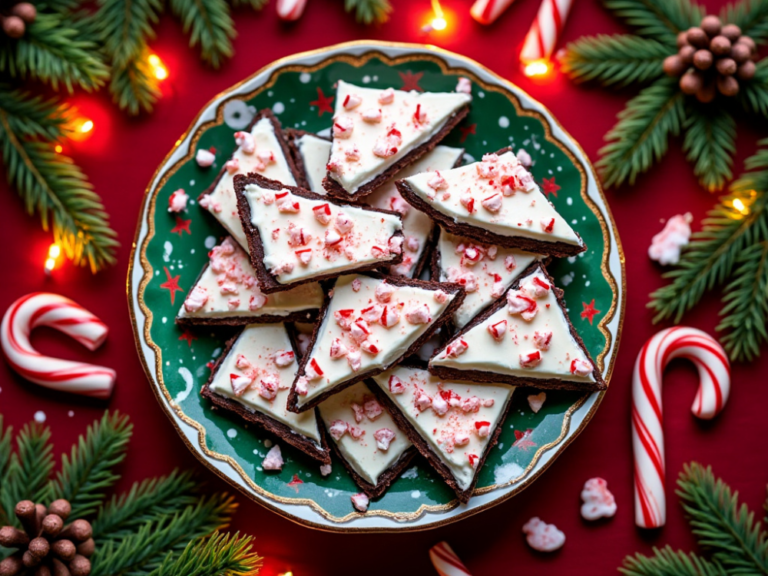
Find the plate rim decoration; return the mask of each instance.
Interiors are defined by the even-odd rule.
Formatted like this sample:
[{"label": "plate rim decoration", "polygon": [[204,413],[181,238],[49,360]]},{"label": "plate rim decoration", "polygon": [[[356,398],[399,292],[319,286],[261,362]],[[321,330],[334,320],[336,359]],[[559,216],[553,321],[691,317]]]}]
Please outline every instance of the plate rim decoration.
[{"label": "plate rim decoration", "polygon": [[606,346],[596,359],[606,382],[610,383],[618,351],[625,313],[626,297],[625,257],[614,219],[593,167],[582,148],[544,106],[515,85],[472,59],[437,47],[417,44],[363,40],[337,44],[288,56],[274,61],[211,99],[196,116],[154,173],[144,194],[131,252],[127,280],[127,293],[130,317],[139,358],[159,404],[186,445],[203,465],[249,498],[288,519],[308,527],[345,533],[421,531],[452,523],[497,505],[518,494],[536,480],[585,428],[601,403],[606,391],[585,395],[566,411],[558,439],[540,447],[523,474],[503,484],[479,488],[468,504],[460,505],[457,500],[438,505],[423,504],[414,512],[372,511],[366,514],[352,513],[342,517],[333,516],[312,499],[277,496],[258,486],[231,457],[217,453],[206,446],[204,426],[186,415],[173,399],[163,383],[162,354],[150,335],[153,313],[144,300],[144,291],[154,274],[146,255],[146,249],[155,232],[153,222],[157,193],[178,166],[194,157],[197,141],[207,128],[222,122],[224,103],[236,99],[249,98],[274,84],[280,73],[288,71],[311,71],[339,61],[359,66],[376,56],[387,64],[415,60],[430,60],[443,70],[466,75],[483,87],[506,94],[520,116],[532,117],[542,122],[546,138],[566,154],[582,175],[581,197],[599,221],[605,247],[600,271],[612,290],[612,305],[597,325],[606,340]]}]

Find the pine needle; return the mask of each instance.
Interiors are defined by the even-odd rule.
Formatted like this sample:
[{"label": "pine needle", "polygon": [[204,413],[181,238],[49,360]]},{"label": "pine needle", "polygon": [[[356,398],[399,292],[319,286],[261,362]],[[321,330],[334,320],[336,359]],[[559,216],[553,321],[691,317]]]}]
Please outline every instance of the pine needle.
[{"label": "pine needle", "polygon": [[257,574],[261,564],[261,558],[251,550],[254,538],[237,534],[233,536],[217,533],[207,539],[190,543],[179,556],[174,559],[170,553],[163,564],[151,573],[150,576],[216,576],[220,575],[235,576],[247,576]]},{"label": "pine needle", "polygon": [[224,60],[233,56],[233,49],[231,41],[236,35],[233,22],[230,15],[229,7],[224,0],[170,0],[172,12],[181,18],[184,32],[190,34],[190,47],[200,46],[202,59],[215,68],[220,67]]},{"label": "pine needle", "polygon": [[639,174],[648,170],[654,161],[658,161],[667,152],[669,136],[678,136],[685,119],[684,106],[684,94],[678,90],[676,79],[663,77],[652,85],[642,90],[636,97],[629,101],[625,109],[618,116],[619,121],[605,137],[607,143],[600,151],[601,157],[597,164],[602,173],[603,182],[606,187],[618,186],[627,181],[632,185]]},{"label": "pine needle", "polygon": [[688,0],[604,0],[605,6],[619,17],[623,19],[631,26],[637,28],[638,34],[649,37],[676,48],[676,38],[678,33],[693,26],[698,26],[704,15],[703,9]]},{"label": "pine needle", "polygon": [[91,576],[119,576],[137,574],[144,574],[158,567],[167,559],[169,552],[181,552],[190,540],[205,536],[227,524],[236,506],[234,499],[226,495],[215,495],[193,506],[189,506],[180,514],[170,517],[165,517],[158,522],[148,522],[136,532],[118,541],[108,541],[97,549],[92,559],[92,569]]},{"label": "pine needle", "polygon": [[29,25],[24,36],[17,40],[12,40],[4,35],[0,35],[0,72],[6,72],[14,77],[37,79],[48,83],[56,90],[61,84],[71,93],[76,85],[87,91],[97,89],[106,82],[109,72],[98,51],[98,47],[89,39],[82,36],[75,22],[70,18],[60,14],[40,11],[33,24]]},{"label": "pine needle", "polygon": [[368,25],[374,23],[383,23],[387,21],[392,10],[389,0],[345,0],[345,11],[350,12],[354,11],[356,20],[361,23]]},{"label": "pine needle", "polygon": [[67,134],[66,123],[70,114],[68,106],[61,104],[55,99],[44,99],[39,96],[32,96],[28,93],[13,89],[5,84],[0,84],[0,108],[6,112],[11,131],[19,136],[29,138],[38,138],[46,140],[58,140]]},{"label": "pine needle", "polygon": [[13,512],[13,508],[17,502],[12,502],[12,496],[8,489],[10,484],[9,471],[12,460],[12,451],[13,429],[11,426],[5,427],[2,414],[0,414],[0,525],[18,525],[18,522]]},{"label": "pine needle", "polygon": [[694,173],[699,179],[699,183],[711,192],[722,189],[726,182],[732,178],[732,156],[735,152],[736,124],[730,113],[721,106],[713,106],[705,107],[697,104],[686,106],[685,136],[683,149],[689,162],[694,163]]},{"label": "pine needle", "polygon": [[736,24],[742,29],[742,34],[750,36],[758,43],[764,43],[768,38],[768,0],[742,0],[735,4],[729,4],[721,10],[721,18],[723,22],[732,23]]},{"label": "pine needle", "polygon": [[628,576],[726,576],[725,570],[720,566],[692,553],[688,554],[680,551],[674,551],[671,547],[667,546],[662,549],[653,548],[654,556],[649,558],[640,554],[626,557],[622,568],[618,568],[620,572]]},{"label": "pine needle", "polygon": [[249,7],[255,10],[260,10],[267,4],[269,0],[231,0],[232,5],[234,8]]},{"label": "pine needle", "polygon": [[78,444],[72,448],[70,458],[63,454],[61,470],[52,486],[55,497],[69,500],[72,506],[71,517],[76,518],[87,516],[95,512],[106,498],[106,491],[120,478],[112,469],[124,459],[126,449],[132,433],[132,427],[127,416],[115,412],[105,414],[101,421],[89,426],[85,437],[80,436]]},{"label": "pine needle", "polygon": [[762,59],[756,63],[756,72],[754,77],[748,81],[740,81],[740,89],[737,97],[739,102],[746,111],[768,118],[768,59]]},{"label": "pine needle", "polygon": [[129,492],[114,497],[101,508],[97,517],[93,523],[94,537],[100,541],[107,539],[112,540],[120,540],[147,523],[159,521],[162,517],[176,514],[197,501],[196,495],[198,483],[192,479],[191,473],[174,471],[169,476],[145,480],[134,484]]},{"label": "pine needle", "polygon": [[714,475],[710,467],[705,468],[696,462],[685,466],[678,480],[678,495],[689,518],[693,533],[702,547],[711,551],[713,559],[723,566],[729,575],[763,574],[768,576],[768,542],[759,522],[744,504],[739,505],[738,493],[733,493],[728,485]]},{"label": "pine needle", "polygon": [[152,112],[154,105],[161,95],[157,78],[153,74],[148,62],[149,50],[146,46],[141,49],[140,55],[135,58],[122,67],[114,67],[109,89],[113,96],[113,100],[121,110],[127,111],[131,115],[136,115],[143,111]]},{"label": "pine needle", "polygon": [[561,61],[563,65],[562,70],[577,82],[596,81],[605,86],[626,86],[633,83],[646,83],[664,75],[662,67],[663,60],[669,55],[669,47],[656,41],[629,35],[599,35],[595,37],[584,37],[568,45],[565,56]]}]

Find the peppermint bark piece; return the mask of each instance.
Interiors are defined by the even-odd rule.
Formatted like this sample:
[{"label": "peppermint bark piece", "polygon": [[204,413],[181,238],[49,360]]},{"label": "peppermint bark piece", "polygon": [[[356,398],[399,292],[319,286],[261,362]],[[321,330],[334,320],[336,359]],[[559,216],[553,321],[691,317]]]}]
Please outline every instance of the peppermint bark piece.
[{"label": "peppermint bark piece", "polygon": [[440,378],[463,378],[479,382],[499,382],[548,389],[564,389],[580,391],[605,390],[607,386],[567,315],[562,291],[554,286],[553,280],[541,263],[537,263],[485,312],[481,314],[434,354],[429,363],[429,371]]},{"label": "peppermint bark piece", "polygon": [[575,255],[587,249],[580,237],[557,211],[508,147],[496,154],[485,154],[482,161],[449,170],[423,173],[397,181],[398,190],[411,205],[429,215],[451,233],[467,236],[477,241],[559,257]]},{"label": "peppermint bark piece", "polygon": [[297,129],[287,129],[286,133],[294,162],[300,175],[298,186],[304,188],[321,195],[325,195],[326,191],[322,184],[327,172],[326,166],[331,152],[331,139]]},{"label": "peppermint bark piece", "polygon": [[372,377],[377,385],[375,390],[378,398],[391,412],[395,421],[405,432],[416,447],[455,492],[461,502],[466,504],[472,495],[479,473],[491,448],[496,444],[515,388],[499,384],[446,380],[438,379],[425,370],[402,366]]},{"label": "peppermint bark piece", "polygon": [[234,132],[234,138],[238,147],[222,168],[216,180],[198,199],[200,206],[211,213],[244,249],[248,250],[248,245],[239,216],[238,204],[234,188],[234,176],[240,174],[257,173],[288,185],[296,185],[298,173],[279,122],[269,109],[258,111],[249,127],[244,131]]},{"label": "peppermint bark piece", "polygon": [[331,437],[331,447],[360,488],[372,499],[381,496],[407,467],[417,452],[405,433],[400,430],[388,410],[381,405],[364,382],[358,383],[329,398],[319,405],[318,411],[328,433]]},{"label": "peppermint bark piece", "polygon": [[456,328],[462,328],[485,308],[506,292],[515,280],[528,269],[531,264],[540,260],[541,256],[515,249],[480,243],[469,238],[455,235],[439,227],[438,237],[432,260],[432,278],[441,282],[457,282],[465,288],[466,296],[463,303],[453,316],[453,323]]},{"label": "peppermint bark piece", "polygon": [[390,88],[385,90],[360,87],[340,80],[337,84],[336,105],[332,129],[333,143],[324,186],[330,195],[345,200],[358,199],[372,192],[394,175],[433,148],[468,114],[471,95],[464,93],[403,92]]},{"label": "peppermint bark piece", "polygon": [[252,174],[235,178],[235,185],[243,227],[249,242],[251,262],[258,276],[263,292],[268,294],[288,289],[300,284],[337,276],[341,273],[356,270],[370,270],[402,261],[402,218],[393,212],[338,202],[296,187],[287,187],[278,182]]},{"label": "peppermint bark piece", "polygon": [[[404,237],[403,252],[403,261],[399,264],[390,267],[391,274],[418,278],[424,266],[433,241],[434,222],[428,215],[413,209],[402,198],[396,187],[393,177],[364,199],[366,203],[379,208],[393,210],[402,216]],[[455,148],[439,145],[399,173],[396,178],[406,177],[430,170],[445,170],[456,166],[461,162],[464,150],[460,148]]]},{"label": "peppermint bark piece", "polygon": [[313,321],[325,298],[319,283],[300,285],[293,289],[271,295],[262,294],[255,270],[251,266],[248,255],[229,235],[209,252],[209,260],[188,294],[176,317],[176,323],[184,326],[207,325],[241,325],[257,323]]},{"label": "peppermint bark piece", "polygon": [[464,292],[458,285],[436,283],[370,273],[340,276],[336,281],[319,315],[308,353],[304,356],[288,400],[289,409],[298,412],[309,410],[333,395],[357,382],[390,368],[417,351],[430,335],[448,320],[463,300]]},{"label": "peppermint bark piece", "polygon": [[217,407],[236,414],[243,419],[276,435],[284,441],[324,464],[330,464],[330,452],[314,411],[296,414],[287,410],[286,401],[298,364],[284,324],[255,324],[247,326],[228,343],[222,355],[215,365],[209,380],[203,387],[201,394]]}]

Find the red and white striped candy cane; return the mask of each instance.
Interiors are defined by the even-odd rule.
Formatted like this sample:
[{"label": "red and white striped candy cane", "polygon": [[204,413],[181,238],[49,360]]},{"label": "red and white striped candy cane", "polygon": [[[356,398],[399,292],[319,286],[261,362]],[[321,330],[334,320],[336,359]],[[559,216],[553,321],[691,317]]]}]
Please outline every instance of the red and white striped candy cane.
[{"label": "red and white striped candy cane", "polygon": [[476,0],[470,10],[471,16],[478,22],[482,24],[489,24],[493,22],[512,4],[514,0]]},{"label": "red and white striped candy cane", "polygon": [[439,576],[471,576],[468,570],[460,560],[449,545],[443,541],[433,546],[430,550],[430,558]]},{"label": "red and white striped candy cane", "polygon": [[688,327],[674,327],[659,332],[644,345],[636,361],[633,377],[632,434],[633,438],[635,491],[635,521],[637,526],[644,528],[654,528],[664,526],[666,518],[664,438],[662,424],[662,404],[661,387],[663,370],[671,359],[681,357],[690,360],[696,365],[699,375],[699,387],[692,406],[693,415],[701,419],[712,419],[720,412],[727,401],[730,389],[730,366],[726,353],[716,340],[701,330]]},{"label": "red and white striped candy cane", "polygon": [[307,0],[278,0],[277,3],[276,8],[279,18],[285,21],[296,21],[303,15]]},{"label": "red and white striped candy cane", "polygon": [[539,10],[525,38],[520,57],[521,62],[525,65],[538,60],[548,60],[553,53],[569,12],[573,0],[543,0]]},{"label": "red and white striped candy cane", "polygon": [[107,337],[108,327],[95,316],[73,301],[60,295],[49,293],[32,293],[16,300],[7,310],[0,326],[0,343],[10,365],[23,377],[42,386],[61,391],[75,393],[98,398],[108,398],[111,394],[116,377],[115,370],[86,363],[64,360],[43,355],[33,348],[29,339],[31,331],[37,326],[50,326],[68,335],[92,351],[98,348]]}]

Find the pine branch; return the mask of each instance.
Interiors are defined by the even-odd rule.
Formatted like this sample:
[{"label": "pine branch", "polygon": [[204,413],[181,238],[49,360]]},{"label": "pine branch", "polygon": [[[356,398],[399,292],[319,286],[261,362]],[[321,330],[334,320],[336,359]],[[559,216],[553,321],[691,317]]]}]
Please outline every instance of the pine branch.
[{"label": "pine branch", "polygon": [[676,47],[676,37],[679,32],[694,26],[698,26],[704,15],[702,8],[688,0],[604,0],[605,6],[630,25],[638,29],[638,35],[649,37],[672,47]]},{"label": "pine branch", "polygon": [[653,292],[648,307],[656,311],[655,322],[671,317],[675,323],[699,301],[704,293],[725,282],[731,275],[740,254],[748,247],[765,239],[759,231],[765,224],[756,225],[759,221],[767,219],[766,206],[768,202],[768,193],[760,196],[751,204],[749,213],[745,216],[732,207],[734,196],[725,196],[703,222],[703,230],[692,235],[692,241],[684,252],[679,265],[673,270],[664,274],[664,278],[670,279],[671,283]]},{"label": "pine branch", "polygon": [[38,212],[45,230],[52,222],[55,241],[60,244],[66,256],[77,265],[89,264],[93,272],[115,261],[114,251],[118,245],[115,232],[109,226],[108,217],[99,198],[85,176],[70,158],[55,152],[51,143],[19,138],[13,127],[25,120],[12,117],[9,110],[5,108],[5,101],[0,100],[0,146],[7,171],[9,184],[15,187],[23,198],[28,214]]},{"label": "pine branch", "polygon": [[[760,346],[768,340],[768,276],[768,241],[763,241],[744,250],[737,260],[732,282],[725,287],[723,301],[725,305],[719,314],[724,318],[717,327],[716,331],[728,331],[720,340],[732,359],[750,361],[760,355]],[[764,235],[768,236],[768,230],[764,230]]]},{"label": "pine branch", "polygon": [[692,553],[688,554],[680,551],[674,551],[671,547],[667,546],[662,549],[653,548],[654,556],[649,558],[640,554],[633,557],[628,555],[624,561],[623,567],[619,568],[620,572],[628,576],[726,576],[725,570],[720,566]]},{"label": "pine branch", "polygon": [[120,108],[132,115],[137,115],[143,110],[150,113],[153,109],[154,105],[161,95],[157,78],[153,74],[148,62],[149,50],[145,45],[140,55],[122,67],[113,68],[109,89],[113,96],[113,100]]},{"label": "pine branch", "polygon": [[699,179],[699,183],[711,192],[722,189],[726,182],[732,178],[731,167],[735,150],[736,126],[734,119],[728,111],[721,106],[705,106],[689,103],[686,107],[685,137],[683,149],[689,162],[694,163],[694,173]]},{"label": "pine branch", "polygon": [[174,471],[169,476],[145,480],[134,484],[129,492],[123,494],[119,497],[115,496],[99,510],[98,516],[93,523],[94,537],[100,541],[109,540],[120,540],[147,523],[159,521],[162,517],[176,514],[197,501],[196,490],[198,483],[193,481],[191,473]]},{"label": "pine branch", "polygon": [[768,38],[768,0],[742,0],[734,4],[729,4],[721,10],[721,18],[723,22],[733,23],[738,25],[742,29],[742,34],[750,36],[758,43],[764,43]]},{"label": "pine branch", "polygon": [[156,37],[152,26],[157,24],[159,20],[158,14],[163,8],[161,0],[100,0],[96,19],[100,21],[105,50],[110,57],[113,65],[119,67],[124,67],[135,60],[138,56],[143,54],[147,41]]},{"label": "pine branch", "polygon": [[255,575],[259,570],[261,563],[261,559],[256,553],[251,551],[253,541],[252,537],[217,533],[205,540],[190,543],[179,556],[175,559],[169,554],[161,566],[152,572],[150,576],[216,576],[225,574],[229,576],[242,576]]},{"label": "pine branch", "polygon": [[138,574],[144,574],[158,567],[167,559],[169,552],[181,552],[190,540],[205,536],[227,524],[236,506],[234,499],[226,495],[215,495],[210,498],[188,507],[181,513],[172,517],[166,517],[158,522],[147,523],[135,533],[122,539],[119,543],[111,540],[98,548],[92,559],[92,569],[91,576],[118,576]]},{"label": "pine branch", "polygon": [[762,59],[756,63],[756,72],[754,77],[748,81],[740,81],[740,90],[738,96],[739,102],[746,111],[768,118],[768,59]]},{"label": "pine branch", "polygon": [[629,35],[599,35],[595,37],[584,37],[568,45],[565,57],[561,60],[564,72],[577,82],[596,81],[605,86],[626,86],[632,83],[646,83],[664,75],[662,67],[663,60],[668,56],[670,51],[668,47],[656,41]]},{"label": "pine branch", "polygon": [[46,140],[57,140],[65,136],[67,132],[66,125],[70,111],[68,106],[61,104],[55,99],[46,100],[39,96],[32,96],[28,93],[13,89],[8,85],[0,84],[0,108],[5,110],[11,131],[19,136],[29,138],[38,138]]},{"label": "pine branch", "polygon": [[6,525],[10,524],[13,513],[9,507],[3,495],[5,491],[4,487],[8,486],[9,479],[8,473],[11,462],[12,448],[13,430],[11,426],[5,427],[2,414],[0,414],[0,525]]},{"label": "pine branch", "polygon": [[234,8],[249,7],[255,10],[260,10],[266,5],[269,0],[231,0],[232,5]]},{"label": "pine branch", "polygon": [[36,423],[24,425],[16,438],[17,450],[12,456],[8,469],[7,481],[0,489],[4,493],[2,497],[3,507],[8,510],[8,516],[16,503],[22,500],[31,500],[35,502],[46,502],[50,499],[49,480],[54,465],[50,440],[51,434],[48,428]]},{"label": "pine branch", "polygon": [[233,49],[231,41],[236,35],[233,22],[230,15],[229,7],[224,0],[171,0],[170,4],[173,12],[181,18],[184,32],[190,32],[190,48],[200,44],[202,59],[215,68],[219,67],[225,60],[233,55]]},{"label": "pine branch", "polygon": [[618,186],[627,181],[632,184],[640,173],[647,171],[654,161],[658,161],[667,152],[669,136],[678,136],[685,118],[683,93],[679,90],[675,79],[665,77],[644,89],[634,98],[629,101],[625,109],[618,116],[619,121],[605,137],[607,143],[600,151],[601,157],[597,164],[602,173],[605,187]]},{"label": "pine branch", "polygon": [[699,464],[692,463],[685,466],[678,480],[677,493],[688,516],[693,532],[701,546],[712,551],[714,560],[721,564],[729,574],[761,574],[768,575],[768,543],[759,523],[744,503],[739,507],[738,493],[732,493],[731,489],[720,479],[716,479],[710,467],[704,468]]},{"label": "pine branch", "polygon": [[74,22],[69,18],[56,13],[39,12],[34,23],[29,25],[24,36],[17,40],[12,40],[4,35],[0,36],[0,72],[6,72],[15,78],[36,79],[49,83],[56,90],[61,84],[71,93],[76,84],[88,92],[103,85],[109,74],[107,67],[99,56],[98,46],[87,38],[83,38]]},{"label": "pine branch", "polygon": [[380,24],[387,21],[392,10],[389,0],[345,0],[345,12],[355,11],[355,17],[358,22],[368,25],[374,23]]},{"label": "pine branch", "polygon": [[65,498],[72,504],[72,518],[83,517],[93,513],[106,498],[106,492],[120,477],[113,472],[113,468],[124,459],[127,445],[132,433],[132,426],[127,417],[116,412],[112,414],[106,413],[101,421],[88,427],[86,437],[80,436],[78,444],[72,448],[70,458],[63,454],[61,469],[52,487],[56,498]]}]

